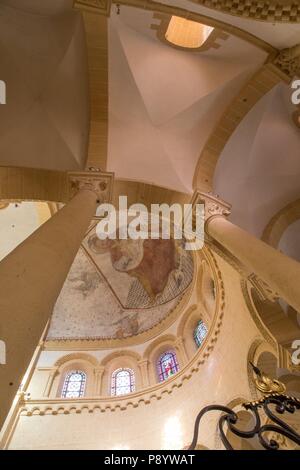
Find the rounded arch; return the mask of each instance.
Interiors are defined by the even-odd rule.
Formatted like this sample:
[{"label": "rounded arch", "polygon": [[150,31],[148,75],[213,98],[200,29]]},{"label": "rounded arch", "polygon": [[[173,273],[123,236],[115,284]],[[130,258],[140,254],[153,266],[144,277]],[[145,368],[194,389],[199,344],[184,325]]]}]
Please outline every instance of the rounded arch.
[{"label": "rounded arch", "polygon": [[216,310],[216,301],[218,286],[217,278],[215,270],[213,265],[211,261],[211,254],[209,250],[204,251],[204,253],[198,254],[197,265],[198,268],[197,273],[196,292],[198,305],[200,305],[202,309],[202,313],[204,321],[208,324],[211,323]]},{"label": "rounded arch", "polygon": [[300,199],[298,199],[288,204],[276,213],[271,219],[266,226],[263,232],[262,239],[264,241],[276,249],[284,233],[289,226],[295,222],[300,219]]},{"label": "rounded arch", "polygon": [[101,366],[103,367],[103,377],[101,389],[101,395],[106,396],[111,395],[112,389],[112,383],[113,375],[117,370],[122,369],[128,369],[133,371],[135,384],[135,391],[136,391],[142,388],[142,377],[139,364],[141,359],[141,357],[137,352],[128,350],[120,350],[107,355],[101,362]]},{"label": "rounded arch", "polygon": [[136,361],[140,361],[142,359],[139,353],[129,350],[118,350],[120,351],[116,351],[109,354],[102,359],[101,364],[102,366],[106,366],[108,363],[116,358],[126,357],[130,357],[136,360]]},{"label": "rounded arch", "polygon": [[145,351],[144,350],[143,358],[146,359],[150,360],[150,359],[153,354],[153,352],[160,348],[168,345],[171,347],[175,347],[176,337],[175,335],[171,334],[167,334],[159,337],[152,341]]},{"label": "rounded arch", "polygon": [[74,360],[78,361],[82,360],[87,362],[96,367],[100,364],[99,363],[97,359],[93,356],[89,354],[85,353],[72,353],[61,357],[55,362],[54,366],[56,367],[60,367],[64,365],[64,364]]},{"label": "rounded arch", "polygon": [[64,380],[62,391],[60,396],[63,398],[80,398],[84,396],[85,391],[87,374],[83,371],[75,368],[70,371],[65,375]]},{"label": "rounded arch", "polygon": [[192,358],[198,349],[194,337],[194,333],[199,321],[203,321],[206,327],[209,328],[205,317],[206,316],[202,314],[202,310],[198,306],[194,304],[188,308],[186,312],[184,313],[178,326],[177,332],[177,336],[183,338],[184,344],[188,359]]},{"label": "rounded arch", "polygon": [[176,345],[176,336],[171,334],[166,334],[168,335],[163,335],[155,339],[148,347],[144,353],[143,357],[149,361],[149,378],[150,384],[154,384],[159,381],[157,369],[157,363],[161,355],[165,352],[169,350],[175,352],[178,364],[179,364],[179,370],[184,359],[180,355],[179,349]]},{"label": "rounded arch", "polygon": [[89,354],[83,353],[72,353],[61,357],[55,362],[55,366],[57,370],[50,393],[50,397],[61,397],[66,375],[72,371],[79,371],[83,372],[86,376],[85,392],[84,395],[87,396],[91,396],[95,394],[95,370],[99,365],[97,359],[93,356]]},{"label": "rounded arch", "polygon": [[250,311],[254,310],[255,318],[260,322],[260,330],[264,329],[264,335],[266,339],[273,338],[274,342],[284,347],[289,348],[291,344],[294,340],[299,338],[300,329],[297,319],[297,315],[293,308],[286,305],[286,313],[284,309],[284,304],[280,301],[262,296],[258,289],[249,284],[247,288],[243,289],[246,301],[249,306]]},{"label": "rounded arch", "polygon": [[190,318],[192,316],[196,315],[198,310],[198,306],[195,304],[193,304],[184,312],[178,326],[177,331],[177,336],[182,336],[183,338],[186,325]]},{"label": "rounded arch", "polygon": [[[196,4],[204,6],[215,11],[241,18],[245,18],[255,22],[260,21],[269,23],[282,22],[286,23],[287,22],[293,23],[297,22],[296,17],[295,2],[292,0],[263,0],[260,2],[253,0],[249,0],[246,2],[238,2],[238,9],[237,7],[237,3],[232,0],[222,0],[217,2],[213,0],[189,0]],[[298,12],[300,14],[300,7],[297,6]]]},{"label": "rounded arch", "polygon": [[276,378],[277,376],[278,359],[276,355],[272,352],[268,350],[261,352],[259,356],[258,357],[257,364],[258,368],[271,378]]}]

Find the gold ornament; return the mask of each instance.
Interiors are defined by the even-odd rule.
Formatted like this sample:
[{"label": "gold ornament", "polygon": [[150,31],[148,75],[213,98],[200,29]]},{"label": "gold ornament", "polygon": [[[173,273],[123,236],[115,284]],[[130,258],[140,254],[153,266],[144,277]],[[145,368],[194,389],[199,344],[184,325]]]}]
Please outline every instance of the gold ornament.
[{"label": "gold ornament", "polygon": [[283,394],[286,392],[286,388],[284,384],[276,379],[272,379],[269,377],[257,367],[250,362],[251,365],[256,375],[255,381],[255,385],[258,390],[264,394],[268,395],[274,393],[279,394]]}]

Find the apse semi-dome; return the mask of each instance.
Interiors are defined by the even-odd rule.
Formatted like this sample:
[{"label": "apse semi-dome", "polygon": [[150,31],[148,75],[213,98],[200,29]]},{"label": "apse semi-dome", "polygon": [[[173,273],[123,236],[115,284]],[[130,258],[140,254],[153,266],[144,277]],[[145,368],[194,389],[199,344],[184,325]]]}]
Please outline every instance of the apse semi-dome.
[{"label": "apse semi-dome", "polygon": [[55,307],[49,332],[48,339],[123,339],[141,334],[160,324],[179,308],[189,290],[194,275],[194,263],[192,253],[183,249],[181,240],[148,239],[144,240],[100,240],[96,234],[96,224],[94,224],[87,235],[75,260]]}]

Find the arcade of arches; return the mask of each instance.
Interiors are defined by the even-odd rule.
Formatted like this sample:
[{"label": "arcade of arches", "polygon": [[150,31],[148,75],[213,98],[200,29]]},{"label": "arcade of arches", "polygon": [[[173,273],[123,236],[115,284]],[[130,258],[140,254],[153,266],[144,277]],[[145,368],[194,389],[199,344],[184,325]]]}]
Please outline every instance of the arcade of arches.
[{"label": "arcade of arches", "polygon": [[[300,132],[294,115],[300,110],[291,102],[291,82],[300,77],[300,11],[293,1],[264,1],[264,10],[257,10],[255,1],[236,9],[233,3],[193,0],[171,1],[129,0],[96,2],[88,0],[0,0],[0,80],[6,84],[6,104],[0,105],[0,342],[6,360],[0,356],[0,449],[187,449],[192,440],[195,417],[204,406],[216,403],[233,408],[245,429],[251,427],[251,417],[241,404],[260,398],[250,361],[271,377],[283,381],[289,394],[300,398],[300,354],[295,353],[295,342],[300,343]],[[162,239],[101,241],[96,235],[98,203],[117,203],[120,195],[128,196],[128,204],[143,203],[149,210],[152,204],[205,204],[205,246],[197,251],[184,250],[182,240]],[[218,412],[200,426],[197,449],[224,449],[217,431]],[[257,439],[244,442],[227,429],[227,437],[237,449],[262,449]],[[300,421],[295,418],[289,423],[300,431]],[[285,438],[283,446],[289,449],[295,446]]]}]

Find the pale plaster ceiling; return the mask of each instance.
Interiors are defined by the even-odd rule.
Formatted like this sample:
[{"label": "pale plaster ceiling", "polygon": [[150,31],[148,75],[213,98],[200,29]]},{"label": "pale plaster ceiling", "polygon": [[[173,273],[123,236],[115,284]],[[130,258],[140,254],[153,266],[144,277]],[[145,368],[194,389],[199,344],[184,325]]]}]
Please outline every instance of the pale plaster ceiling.
[{"label": "pale plaster ceiling", "polygon": [[240,124],[229,141],[221,155],[217,167],[214,180],[214,191],[233,205],[231,220],[252,233],[258,237],[262,235],[264,229],[272,217],[280,210],[288,204],[299,198],[300,192],[300,161],[299,157],[300,135],[299,130],[294,124],[291,116],[293,108],[290,102],[291,89],[288,85],[280,84],[263,97]]},{"label": "pale plaster ceiling", "polygon": [[[39,2],[35,0],[29,2],[6,0],[0,3],[0,53],[1,57],[0,78],[6,83],[7,97],[6,104],[0,107],[0,165],[16,166],[57,170],[79,170],[86,165],[89,129],[88,79],[84,24],[81,13],[72,9],[72,2],[68,1]],[[52,14],[56,14],[54,22]]]},{"label": "pale plaster ceiling", "polygon": [[185,192],[192,193],[192,180],[199,155],[215,124],[237,92],[265,60],[266,54],[252,45],[232,36],[225,40],[220,40],[221,47],[204,52],[195,53],[177,50],[161,42],[149,27],[158,21],[153,19],[153,13],[123,6],[119,17],[113,8],[109,24],[109,136],[107,169],[116,173],[116,177],[140,180]]}]

